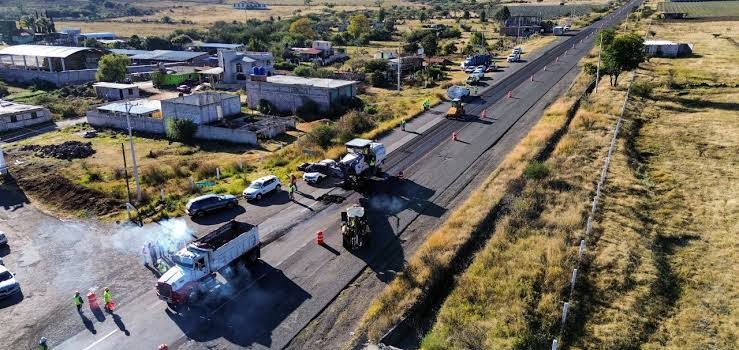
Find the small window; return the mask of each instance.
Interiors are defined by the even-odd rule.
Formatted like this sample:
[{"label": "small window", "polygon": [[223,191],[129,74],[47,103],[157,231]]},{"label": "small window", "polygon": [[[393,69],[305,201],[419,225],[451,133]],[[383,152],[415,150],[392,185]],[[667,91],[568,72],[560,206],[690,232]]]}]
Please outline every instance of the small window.
[{"label": "small window", "polygon": [[128,95],[133,95],[133,90],[134,89],[130,88],[128,90]]},{"label": "small window", "polygon": [[17,122],[17,116],[15,115],[11,115],[10,118],[10,122],[12,123]]},{"label": "small window", "polygon": [[31,118],[34,119],[36,119],[38,117],[37,112],[32,112],[31,114]]},{"label": "small window", "polygon": [[243,72],[243,68],[241,64],[242,63],[238,63],[234,66],[236,67],[236,71],[237,73],[241,73]]}]

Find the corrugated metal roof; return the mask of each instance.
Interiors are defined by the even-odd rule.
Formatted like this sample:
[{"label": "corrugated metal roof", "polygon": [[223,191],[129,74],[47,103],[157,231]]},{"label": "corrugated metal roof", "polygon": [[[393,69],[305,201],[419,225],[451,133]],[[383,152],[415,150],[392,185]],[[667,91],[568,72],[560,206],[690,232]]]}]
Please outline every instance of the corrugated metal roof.
[{"label": "corrugated metal roof", "polygon": [[133,84],[111,83],[113,82],[99,82],[94,84],[93,85],[93,86],[98,87],[110,88],[117,89],[122,89],[135,88],[138,86],[134,84]]},{"label": "corrugated metal roof", "polygon": [[15,45],[4,48],[0,50],[0,55],[28,56],[60,58],[65,58],[82,51],[102,51],[94,48],[81,47],[51,46],[41,45]]},{"label": "corrugated metal roof", "polygon": [[208,54],[205,52],[179,51],[165,50],[155,50],[153,51],[149,51],[131,56],[131,59],[136,60],[155,60],[160,61],[181,62],[191,60]]},{"label": "corrugated metal roof", "polygon": [[126,55],[128,56],[132,56],[149,52],[148,50],[125,49],[124,49],[112,49],[110,50],[112,53]]},{"label": "corrugated metal roof", "polygon": [[131,108],[130,109],[130,113],[134,115],[138,115],[145,114],[161,110],[161,102],[157,100],[151,100],[142,99],[130,101],[117,102],[97,107],[96,109],[111,112],[121,113],[123,114],[127,113],[127,107]]},{"label": "corrugated metal roof", "polygon": [[219,49],[217,48],[228,49],[236,49],[240,48],[244,46],[243,44],[237,44],[217,43],[197,43],[195,44],[191,45],[195,47],[206,48],[214,48]]}]

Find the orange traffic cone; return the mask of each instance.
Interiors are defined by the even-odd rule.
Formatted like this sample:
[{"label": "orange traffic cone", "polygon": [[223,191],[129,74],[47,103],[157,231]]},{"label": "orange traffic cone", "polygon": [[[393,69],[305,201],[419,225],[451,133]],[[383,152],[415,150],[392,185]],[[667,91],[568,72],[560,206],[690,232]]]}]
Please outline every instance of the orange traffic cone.
[{"label": "orange traffic cone", "polygon": [[512,98],[512,91],[509,91],[507,95],[508,98]]},{"label": "orange traffic cone", "polygon": [[533,82],[534,81],[534,77],[535,76],[531,75],[530,80],[531,81]]},{"label": "orange traffic cone", "polygon": [[486,110],[482,110],[481,114],[481,118],[484,119],[486,118]]},{"label": "orange traffic cone", "polygon": [[91,291],[85,296],[87,296],[89,305],[91,309],[95,308],[99,308],[96,295],[93,291]]},{"label": "orange traffic cone", "polygon": [[318,230],[316,234],[316,242],[318,245],[322,245],[324,244],[324,240],[323,231]]},{"label": "orange traffic cone", "polygon": [[457,141],[457,134],[458,133],[454,132],[452,134],[452,141]]},{"label": "orange traffic cone", "polygon": [[547,71],[547,66],[544,66],[543,71]]},{"label": "orange traffic cone", "polygon": [[559,61],[559,57],[557,57],[556,60],[557,64]]}]

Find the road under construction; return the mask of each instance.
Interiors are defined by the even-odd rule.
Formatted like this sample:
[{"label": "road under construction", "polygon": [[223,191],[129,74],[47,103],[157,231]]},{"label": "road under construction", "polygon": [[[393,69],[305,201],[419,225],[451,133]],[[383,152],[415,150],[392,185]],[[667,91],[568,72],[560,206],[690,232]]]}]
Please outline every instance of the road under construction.
[{"label": "road under construction", "polygon": [[[444,106],[427,112],[426,120],[435,119],[432,126],[415,131],[411,122],[406,133],[395,130],[395,146],[391,146],[383,169],[390,177],[375,183],[369,192],[359,193],[338,188],[321,191],[321,197],[334,196],[342,203],[316,200],[312,205],[285,204],[285,206],[245,212],[240,219],[258,225],[263,238],[261,262],[222,289],[221,296],[211,304],[173,310],[160,300],[153,289],[119,306],[117,313],[126,323],[126,333],[114,324],[101,325],[96,334],[83,331],[58,344],[57,349],[154,349],[162,343],[190,349],[243,347],[257,349],[312,348],[315,338],[300,333],[312,322],[321,324],[333,319],[334,329],[319,329],[337,341],[346,340],[374,294],[366,291],[375,291],[390,280],[425,237],[493,169],[537,121],[546,105],[564,91],[577,72],[577,63],[593,46],[592,35],[597,27],[622,19],[628,12],[621,10],[551,46],[537,57],[508,69],[508,75],[465,105],[467,116],[455,119],[444,118]],[[348,251],[342,247],[341,212],[355,202],[365,207],[372,234],[372,244],[357,251]],[[351,299],[361,300],[354,309],[333,307]],[[318,230],[324,233],[324,245],[315,245],[315,234]],[[192,222],[205,233],[214,223]],[[336,315],[350,312],[349,319]],[[487,118],[478,118],[485,109]],[[403,171],[403,180],[394,176]],[[635,6],[636,0],[622,9]],[[451,140],[454,132],[458,140]]]}]

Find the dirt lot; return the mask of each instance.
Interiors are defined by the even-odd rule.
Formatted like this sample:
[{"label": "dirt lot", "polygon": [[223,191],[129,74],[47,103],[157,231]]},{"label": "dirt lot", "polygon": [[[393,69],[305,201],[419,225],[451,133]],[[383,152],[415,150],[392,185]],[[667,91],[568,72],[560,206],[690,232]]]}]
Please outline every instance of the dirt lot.
[{"label": "dirt lot", "polygon": [[[53,346],[60,340],[87,329],[93,333],[101,322],[117,322],[125,328],[125,320],[114,320],[101,314],[93,315],[86,303],[82,316],[76,312],[72,299],[75,289],[84,293],[90,288],[97,288],[100,294],[101,288],[108,286],[119,303],[125,303],[153,284],[157,278],[139,263],[137,252],[139,245],[126,234],[127,228],[90,221],[63,221],[42,212],[32,206],[24,193],[11,183],[0,181],[0,229],[8,234],[9,246],[0,248],[0,257],[20,282],[22,292],[10,298],[0,301],[0,337],[3,349],[26,349],[35,348],[36,343],[41,336],[47,337]],[[156,232],[146,232],[151,238]],[[139,235],[145,239],[148,235]]]}]

